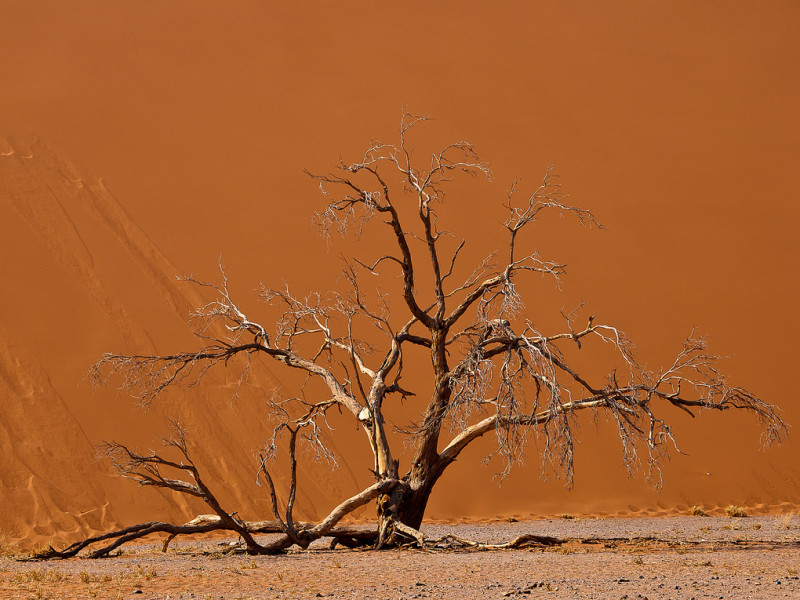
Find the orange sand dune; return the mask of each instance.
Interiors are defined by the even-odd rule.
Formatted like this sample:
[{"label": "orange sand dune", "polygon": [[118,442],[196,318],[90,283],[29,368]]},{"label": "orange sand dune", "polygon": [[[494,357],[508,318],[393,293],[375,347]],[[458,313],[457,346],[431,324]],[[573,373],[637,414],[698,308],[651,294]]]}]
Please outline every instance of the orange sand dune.
[{"label": "orange sand dune", "polygon": [[[79,376],[98,355],[97,344],[130,348],[144,353],[158,350],[152,339],[169,331],[173,338],[189,345],[184,318],[202,299],[190,287],[175,280],[175,269],[134,222],[97,177],[85,176],[43,143],[5,143],[0,168],[5,226],[11,234],[22,233],[2,256],[9,289],[19,292],[6,299],[7,331],[2,331],[2,424],[4,527],[14,537],[42,537],[61,531],[97,531],[153,515],[182,520],[201,509],[182,498],[152,492],[143,503],[129,483],[108,478],[108,465],[95,459],[94,445],[105,439],[152,445],[159,435],[168,435],[170,429],[159,415],[180,419],[196,445],[194,456],[229,503],[255,515],[266,508],[262,492],[251,489],[256,470],[255,451],[265,443],[270,426],[263,409],[263,400],[281,387],[266,369],[249,377],[246,390],[233,405],[232,400],[239,374],[214,373],[202,390],[158,402],[152,414],[145,414],[107,390],[95,391]],[[302,489],[304,514],[317,517],[317,503],[352,483],[352,475],[344,468],[331,480],[327,469],[317,470]]]},{"label": "orange sand dune", "polygon": [[[303,4],[174,0],[168,3],[111,3],[95,0],[43,4],[0,0],[0,282],[0,502],[3,533],[34,543],[55,534],[65,539],[146,518],[182,519],[202,508],[113,477],[105,463],[94,460],[96,445],[109,438],[152,447],[165,432],[164,416],[179,416],[190,430],[198,458],[228,504],[248,515],[266,512],[265,491],[254,487],[255,453],[269,434],[262,400],[276,389],[291,392],[296,381],[259,363],[235,404],[236,372],[214,372],[205,385],[166,397],[146,413],[113,389],[91,390],[84,373],[103,352],[167,351],[193,343],[185,316],[204,298],[174,277],[192,272],[211,280],[222,252],[234,292],[251,310],[260,310],[252,292],[260,282],[323,290],[335,285],[340,250],[369,257],[379,235],[328,246],[308,226],[320,197],[301,169],[321,170],[359,155],[371,137],[393,141],[401,106],[438,117],[419,137],[420,150],[466,137],[493,166],[496,184],[457,184],[447,211],[447,228],[469,238],[468,257],[477,258],[494,249],[498,238],[486,230],[499,219],[498,205],[515,175],[532,187],[552,161],[573,203],[593,209],[608,229],[582,232],[567,222],[543,223],[532,243],[569,266],[562,291],[531,285],[527,310],[538,324],[556,323],[559,311],[586,299],[591,311],[627,330],[653,368],[668,360],[694,324],[709,335],[732,380],[782,407],[789,423],[800,422],[790,378],[798,359],[798,203],[800,10],[794,2],[703,4],[685,1],[657,4],[621,0],[547,3],[404,3],[395,7],[360,2]],[[800,472],[796,440],[761,454],[754,424],[739,415],[703,415],[693,420],[674,412],[680,450],[664,468],[662,493],[624,475],[615,436],[606,423],[582,422],[574,491],[540,478],[536,455],[498,488],[491,479],[498,465],[476,466],[490,445],[473,448],[444,476],[428,510],[434,520],[551,514],[668,514],[698,503],[711,508],[737,503],[763,511],[785,511],[800,505]],[[299,508],[311,518],[370,479],[360,439],[339,444],[344,466],[331,474],[325,465],[308,463]]]}]

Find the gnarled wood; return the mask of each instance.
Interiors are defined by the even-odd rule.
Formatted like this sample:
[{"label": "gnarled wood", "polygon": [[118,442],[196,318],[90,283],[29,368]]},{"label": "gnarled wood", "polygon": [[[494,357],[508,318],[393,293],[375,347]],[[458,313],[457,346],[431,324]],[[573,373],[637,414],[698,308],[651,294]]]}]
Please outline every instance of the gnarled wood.
[{"label": "gnarled wood", "polygon": [[[426,545],[419,531],[430,493],[448,466],[474,441],[492,431],[506,471],[521,458],[533,428],[541,441],[542,464],[563,472],[570,483],[573,470],[574,419],[582,412],[605,415],[617,427],[626,466],[654,473],[675,442],[665,411],[675,408],[692,415],[698,410],[742,410],[751,413],[764,427],[764,444],[779,441],[787,431],[778,409],[747,390],[730,385],[718,370],[719,357],[709,352],[704,338],[691,332],[672,363],[657,371],[642,367],[622,331],[591,315],[579,326],[580,310],[564,315],[563,328],[541,333],[524,309],[518,282],[531,273],[556,281],[565,274],[565,265],[521,248],[523,236],[548,214],[569,216],[590,227],[600,227],[591,211],[569,204],[551,167],[538,185],[522,200],[516,181],[502,204],[501,232],[508,241],[502,252],[494,252],[470,270],[459,265],[467,240],[450,240],[439,227],[438,212],[451,178],[460,173],[490,178],[490,170],[469,142],[456,141],[422,161],[410,148],[411,129],[427,118],[403,114],[398,145],[373,142],[355,163],[341,162],[332,173],[310,174],[328,198],[315,219],[325,233],[368,227],[375,218],[388,228],[388,246],[370,260],[346,260],[342,289],[298,298],[286,287],[260,291],[276,322],[275,333],[249,316],[230,294],[223,266],[219,285],[191,277],[186,280],[209,290],[217,297],[192,315],[200,348],[166,355],[106,354],[90,373],[96,383],[119,375],[125,388],[146,405],[172,386],[199,384],[208,369],[240,367],[242,384],[256,354],[318,382],[325,393],[321,398],[272,398],[266,405],[277,423],[257,468],[269,491],[274,521],[247,524],[221,506],[190,460],[182,432],[167,444],[181,456],[178,461],[154,454],[139,454],[118,443],[107,447],[121,472],[142,485],[166,488],[201,498],[215,514],[214,520],[178,526],[155,522],[114,533],[113,548],[150,530],[174,535],[218,529],[237,532],[251,553],[275,553],[293,545],[303,547],[325,535],[346,545],[373,538],[377,548],[393,544],[405,536]],[[335,406],[350,418],[365,439],[375,483],[341,503],[319,524],[295,522],[297,443],[307,443],[318,455],[335,460],[321,433],[327,428],[326,413]],[[379,524],[376,532],[338,535],[337,523],[359,506],[376,499]],[[594,346],[612,349],[617,358],[603,378],[574,368],[574,353]],[[287,447],[291,472],[283,506],[269,468],[280,447]],[[417,418],[411,423],[390,423],[385,409],[395,398],[414,402]],[[429,366],[408,384],[403,381],[406,355],[422,352]],[[403,471],[387,431],[393,425],[413,448]],[[262,546],[251,535],[263,527],[283,535]],[[384,280],[400,301],[396,302],[374,282]],[[528,537],[515,543],[547,543]],[[166,470],[177,471],[183,479],[165,475]],[[332,433],[347,436],[347,428]]]}]

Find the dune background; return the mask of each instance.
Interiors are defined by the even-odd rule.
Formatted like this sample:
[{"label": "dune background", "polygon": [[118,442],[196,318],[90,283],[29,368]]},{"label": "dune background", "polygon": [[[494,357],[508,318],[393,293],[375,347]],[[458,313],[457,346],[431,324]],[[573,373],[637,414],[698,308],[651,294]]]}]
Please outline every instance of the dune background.
[{"label": "dune background", "polygon": [[[309,223],[322,198],[301,169],[323,171],[359,156],[371,138],[394,142],[402,107],[436,117],[421,134],[420,147],[468,138],[493,168],[495,182],[457,186],[460,209],[448,211],[448,227],[474,242],[475,257],[492,250],[499,205],[514,176],[533,187],[552,162],[572,202],[595,211],[606,230],[586,230],[555,220],[530,242],[570,266],[561,293],[538,287],[527,309],[545,322],[582,299],[601,317],[626,331],[652,367],[669,360],[693,325],[708,333],[730,379],[782,407],[789,424],[800,423],[800,410],[790,378],[798,358],[798,247],[800,127],[800,7],[794,2],[573,2],[506,2],[500,10],[479,2],[309,3],[181,1],[132,3],[78,0],[67,3],[0,0],[0,428],[0,532],[29,544],[156,518],[182,520],[201,508],[117,478],[95,455],[95,446],[111,438],[148,448],[167,432],[164,416],[178,416],[189,429],[199,463],[219,485],[225,505],[249,517],[266,512],[264,491],[254,487],[254,453],[267,437],[263,398],[283,382],[284,373],[262,367],[233,405],[236,373],[215,372],[203,386],[166,397],[146,413],[112,388],[92,390],[84,374],[103,352],[167,351],[192,345],[185,317],[203,298],[174,276],[191,272],[212,280],[222,253],[233,291],[255,315],[261,309],[252,291],[260,284],[288,282],[298,291],[335,286],[341,251],[370,255],[369,242],[348,240],[327,247]],[[477,464],[487,447],[475,447],[444,476],[428,507],[430,519],[492,518],[501,515],[668,513],[699,503],[711,508],[736,503],[762,511],[798,508],[800,497],[797,440],[759,453],[759,430],[741,415],[702,415],[693,421],[674,411],[681,450],[665,467],[663,491],[625,477],[614,432],[586,421],[576,456],[575,488],[540,479],[536,457],[497,488],[491,467]],[[369,479],[359,437],[353,445],[338,442],[344,465],[335,471],[311,462],[302,477],[301,513],[312,518]]]}]

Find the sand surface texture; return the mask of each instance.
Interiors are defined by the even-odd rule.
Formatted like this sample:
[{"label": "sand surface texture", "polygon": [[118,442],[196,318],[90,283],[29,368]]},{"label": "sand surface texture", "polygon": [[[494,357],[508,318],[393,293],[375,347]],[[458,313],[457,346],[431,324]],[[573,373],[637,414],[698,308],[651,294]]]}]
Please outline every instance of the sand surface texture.
[{"label": "sand surface texture", "polygon": [[796,598],[800,593],[800,517],[787,515],[778,517],[733,519],[707,517],[557,520],[425,527],[426,535],[437,537],[449,533],[490,543],[503,542],[525,533],[589,540],[603,538],[605,542],[572,542],[548,550],[448,551],[395,550],[378,552],[316,549],[272,557],[222,556],[220,542],[179,544],[163,555],[154,546],[132,548],[119,557],[99,560],[77,559],[43,564],[0,561],[0,589],[4,597],[188,599],[355,598],[373,599],[524,598],[581,599],[598,598],[663,600],[701,598],[741,599]]}]

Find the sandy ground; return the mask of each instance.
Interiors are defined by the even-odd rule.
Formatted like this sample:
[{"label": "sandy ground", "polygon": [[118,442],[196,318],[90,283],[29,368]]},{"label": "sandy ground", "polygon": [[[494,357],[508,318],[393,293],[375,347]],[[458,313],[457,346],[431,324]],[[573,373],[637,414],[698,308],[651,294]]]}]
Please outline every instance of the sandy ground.
[{"label": "sandy ground", "polygon": [[369,598],[404,599],[540,597],[551,598],[613,598],[618,600],[729,598],[800,598],[800,517],[793,515],[731,519],[723,517],[690,517],[615,519],[563,519],[521,522],[425,526],[425,533],[434,538],[448,532],[484,542],[503,542],[525,532],[571,538],[616,538],[616,542],[590,543],[575,541],[552,549],[479,551],[397,550],[379,552],[330,550],[322,546],[281,556],[258,557],[224,554],[220,541],[183,542],[165,554],[157,551],[158,543],[126,549],[121,556],[95,561],[81,558],[45,563],[25,562],[4,557],[0,563],[0,594],[4,598],[114,598],[165,599]]}]

